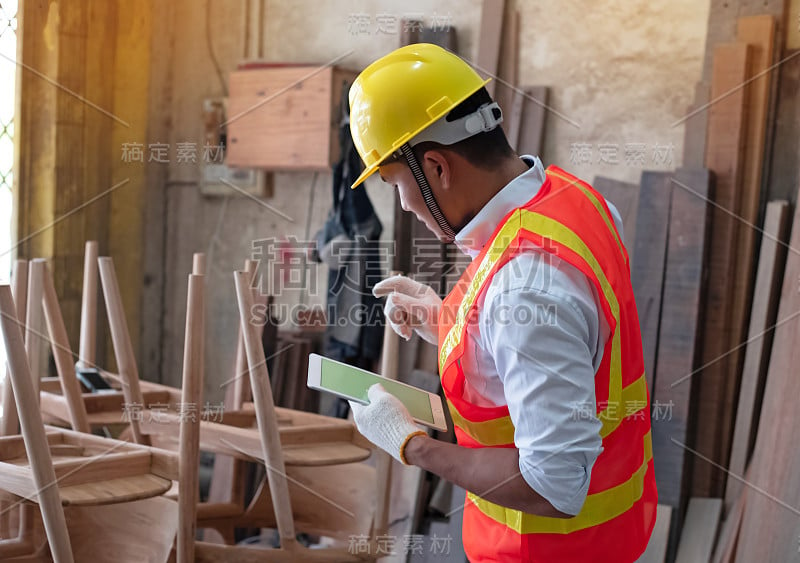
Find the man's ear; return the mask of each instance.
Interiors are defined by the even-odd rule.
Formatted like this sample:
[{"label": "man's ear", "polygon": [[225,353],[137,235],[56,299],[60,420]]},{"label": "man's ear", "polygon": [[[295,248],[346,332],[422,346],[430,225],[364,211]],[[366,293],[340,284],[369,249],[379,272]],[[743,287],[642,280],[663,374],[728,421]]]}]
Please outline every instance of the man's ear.
[{"label": "man's ear", "polygon": [[427,179],[431,186],[440,188],[447,191],[452,185],[452,163],[445,151],[435,150],[426,150],[422,165]]}]

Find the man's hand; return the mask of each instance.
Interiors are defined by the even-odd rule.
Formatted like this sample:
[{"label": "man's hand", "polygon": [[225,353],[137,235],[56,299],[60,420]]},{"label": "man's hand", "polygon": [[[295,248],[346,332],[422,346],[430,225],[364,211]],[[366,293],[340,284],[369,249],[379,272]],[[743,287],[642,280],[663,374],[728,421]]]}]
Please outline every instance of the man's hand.
[{"label": "man's hand", "polygon": [[406,407],[397,398],[390,394],[379,384],[374,384],[368,391],[369,405],[363,405],[349,401],[359,432],[374,444],[387,452],[404,464],[408,464],[404,454],[405,447],[412,436],[428,434],[415,425],[411,416]]},{"label": "man's hand", "polygon": [[385,304],[384,311],[386,317],[394,331],[407,340],[410,339],[412,329],[416,331],[422,338],[434,345],[438,345],[438,317],[443,302],[431,287],[415,281],[407,277],[398,275],[385,279],[374,286],[373,293],[376,297],[388,296]]}]

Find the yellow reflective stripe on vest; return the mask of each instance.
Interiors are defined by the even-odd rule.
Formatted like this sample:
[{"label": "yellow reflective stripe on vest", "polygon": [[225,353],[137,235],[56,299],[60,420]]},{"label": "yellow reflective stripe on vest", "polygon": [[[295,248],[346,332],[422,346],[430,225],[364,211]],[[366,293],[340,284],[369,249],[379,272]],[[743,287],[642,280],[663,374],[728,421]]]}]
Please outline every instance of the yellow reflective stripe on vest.
[{"label": "yellow reflective stripe on vest", "polygon": [[[492,242],[463,297],[454,323],[443,342],[439,359],[441,372],[444,372],[445,361],[462,337],[467,316],[481,288],[486,281],[490,272],[521,228],[548,238],[572,251],[583,259],[594,273],[600,284],[602,292],[609,304],[616,326],[612,338],[608,405],[620,404],[622,385],[621,366],[621,352],[619,322],[619,306],[615,293],[596,258],[576,233],[564,225],[549,217],[523,209],[517,209],[511,215]],[[618,426],[622,417],[605,412],[605,418],[608,422],[604,426],[602,436],[606,435]]]},{"label": "yellow reflective stripe on vest", "polygon": [[[452,403],[446,401],[454,424],[476,441],[485,446],[501,446],[513,444],[515,428],[510,416],[506,416],[479,422],[471,421],[463,417]],[[645,373],[621,390],[621,403],[617,405],[611,403],[598,415],[602,425],[600,436],[604,438],[610,434],[619,424],[619,419],[635,415],[647,407],[647,391]],[[646,412],[643,416],[649,416]]]},{"label": "yellow reflective stripe on vest", "polygon": [[652,455],[651,434],[649,430],[644,437],[644,460],[642,464],[628,480],[612,488],[588,496],[580,513],[574,517],[565,519],[538,516],[503,507],[485,500],[469,492],[467,497],[477,508],[487,516],[520,534],[545,533],[567,534],[602,524],[619,516],[629,510],[643,495],[645,477]]},{"label": "yellow reflective stripe on vest", "polygon": [[582,192],[591,202],[603,219],[614,238],[618,246],[623,257],[625,256],[622,243],[619,238],[615,228],[613,225],[613,218],[609,217],[600,201],[592,192],[581,185],[579,179],[572,179],[553,171],[548,171],[547,173],[557,177],[570,184],[579,188]]},{"label": "yellow reflective stripe on vest", "polygon": [[609,402],[606,409],[600,413],[599,418],[602,424],[600,435],[603,439],[607,436],[618,426],[621,419],[633,415],[646,408],[647,404],[647,390],[645,373],[622,389],[620,403],[616,404]]},{"label": "yellow reflective stripe on vest", "polygon": [[485,421],[477,422],[464,419],[453,404],[448,401],[447,403],[454,424],[479,443],[485,446],[499,446],[513,444],[514,438],[515,428],[511,420],[510,416],[506,416]]}]

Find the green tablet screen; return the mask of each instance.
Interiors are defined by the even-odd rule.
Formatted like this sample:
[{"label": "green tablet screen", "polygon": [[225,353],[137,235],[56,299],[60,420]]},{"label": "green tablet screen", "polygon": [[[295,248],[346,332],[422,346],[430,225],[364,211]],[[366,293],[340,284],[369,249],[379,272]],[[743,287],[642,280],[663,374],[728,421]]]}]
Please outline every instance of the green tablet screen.
[{"label": "green tablet screen", "polygon": [[381,383],[386,390],[399,399],[406,406],[413,418],[434,424],[429,396],[427,392],[376,376],[368,372],[321,357],[321,363],[320,386],[353,397],[360,397],[364,402],[368,402],[367,390],[375,383]]}]

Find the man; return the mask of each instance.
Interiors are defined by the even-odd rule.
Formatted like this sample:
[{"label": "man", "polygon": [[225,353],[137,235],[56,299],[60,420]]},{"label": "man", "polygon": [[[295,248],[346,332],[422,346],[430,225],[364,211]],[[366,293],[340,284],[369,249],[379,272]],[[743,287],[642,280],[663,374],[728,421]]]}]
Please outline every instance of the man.
[{"label": "man", "polygon": [[463,543],[470,561],[593,562],[634,562],[644,550],[654,525],[657,501],[650,440],[649,400],[645,382],[639,326],[617,211],[587,184],[554,166],[544,170],[538,158],[513,154],[499,126],[503,114],[484,89],[485,82],[462,60],[437,46],[421,44],[401,48],[373,63],[360,74],[350,91],[351,133],[366,168],[353,187],[376,171],[399,192],[403,209],[414,213],[441,241],[453,241],[474,259],[443,303],[432,289],[405,277],[388,278],[376,286],[375,295],[387,295],[385,313],[395,331],[408,339],[412,330],[439,347],[440,375],[459,444],[435,441],[417,427],[403,405],[377,385],[369,390],[370,405],[354,405],[354,417],[361,433],[404,463],[417,465],[469,490],[463,516]]}]

